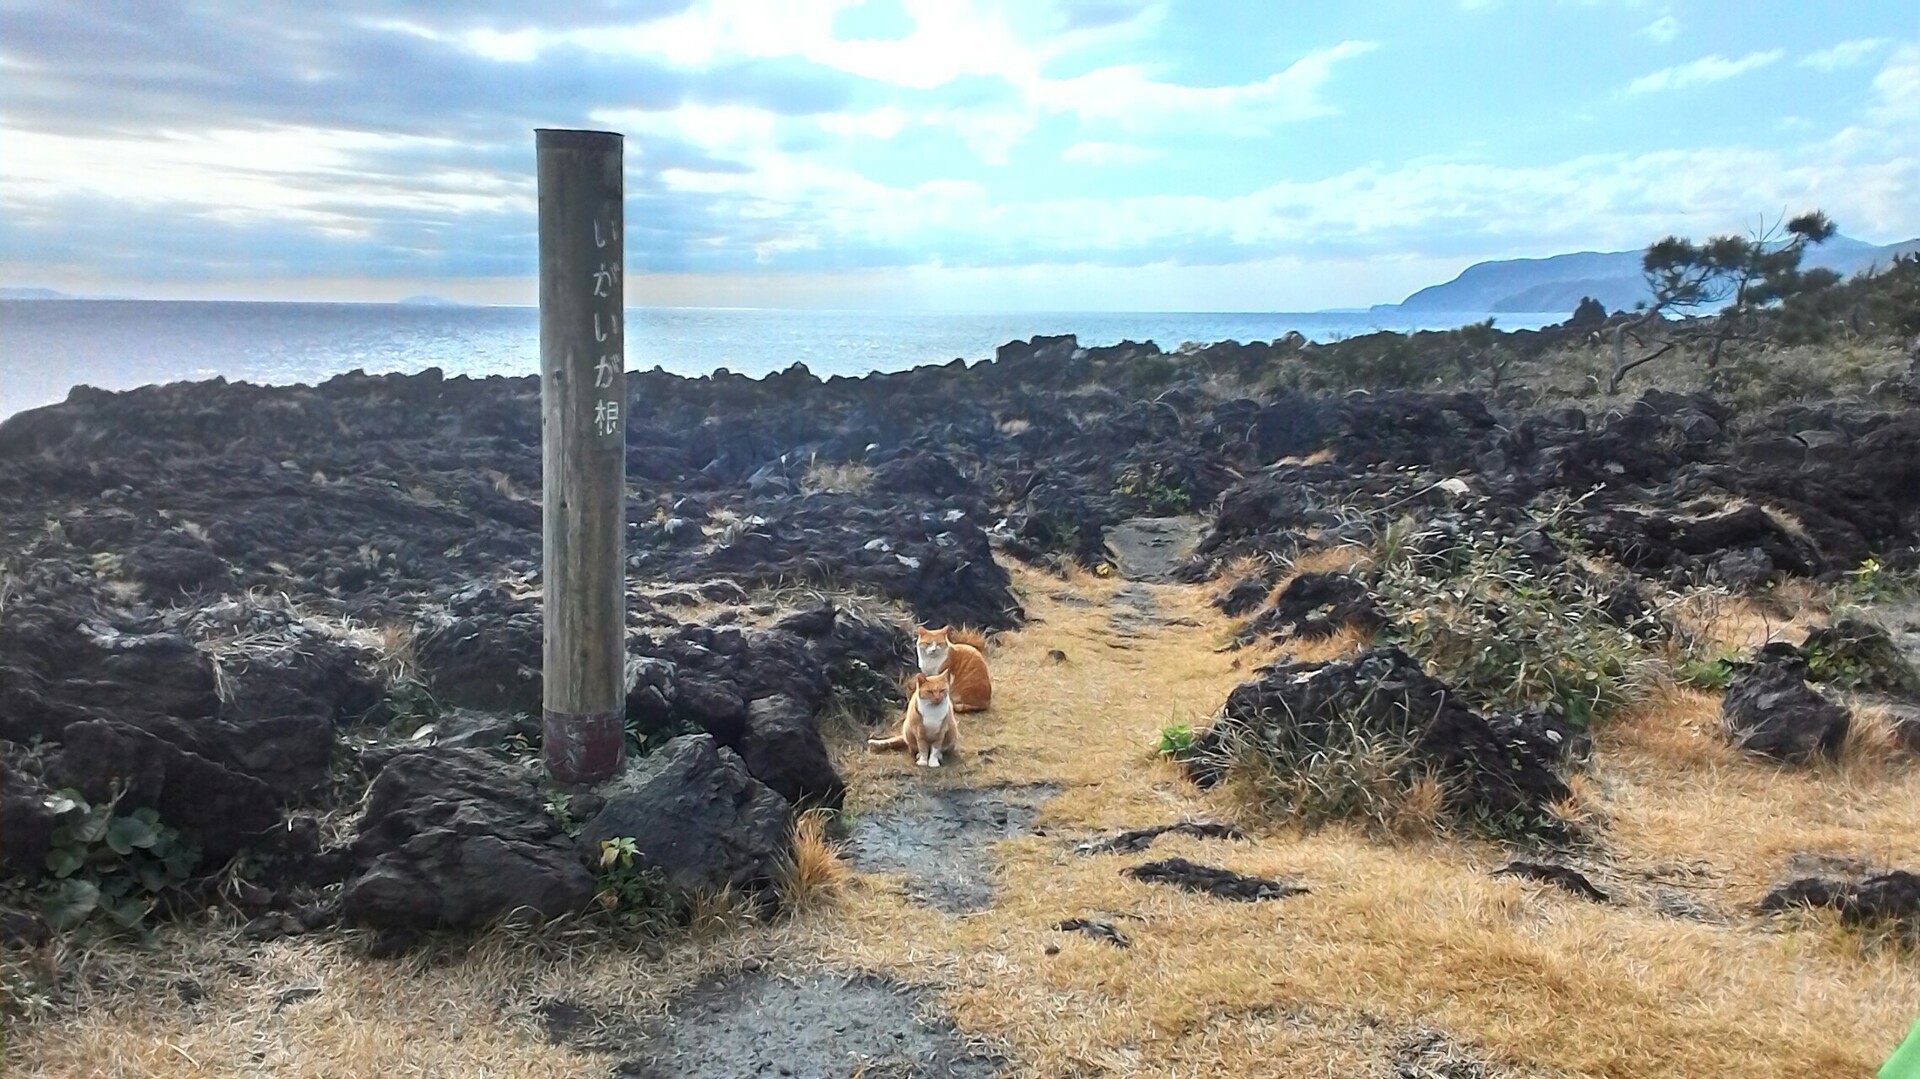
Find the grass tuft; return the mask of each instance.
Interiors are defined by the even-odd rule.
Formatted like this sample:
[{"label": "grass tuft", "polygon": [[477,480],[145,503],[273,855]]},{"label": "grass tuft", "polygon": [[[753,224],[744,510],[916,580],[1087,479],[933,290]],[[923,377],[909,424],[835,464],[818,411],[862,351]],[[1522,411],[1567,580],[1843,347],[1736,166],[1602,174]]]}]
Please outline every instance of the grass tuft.
[{"label": "grass tuft", "polygon": [[815,459],[808,466],[802,475],[801,486],[804,493],[859,493],[869,489],[874,475],[873,467],[859,463],[822,461]]},{"label": "grass tuft", "polygon": [[790,911],[799,912],[830,904],[840,896],[848,880],[848,870],[828,841],[826,830],[828,812],[821,810],[811,810],[797,815],[793,826],[792,849],[780,889],[783,907]]}]

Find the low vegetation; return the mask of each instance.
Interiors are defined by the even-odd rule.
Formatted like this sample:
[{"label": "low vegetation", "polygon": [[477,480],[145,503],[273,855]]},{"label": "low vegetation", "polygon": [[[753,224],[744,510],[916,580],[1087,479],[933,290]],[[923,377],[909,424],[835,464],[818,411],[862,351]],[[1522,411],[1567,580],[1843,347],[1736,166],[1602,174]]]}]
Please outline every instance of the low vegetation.
[{"label": "low vegetation", "polygon": [[1662,672],[1636,626],[1611,611],[1600,583],[1568,561],[1550,565],[1524,555],[1510,535],[1478,533],[1435,549],[1420,536],[1415,542],[1426,550],[1381,559],[1375,590],[1391,621],[1387,634],[1426,664],[1430,672],[1491,709],[1547,708],[1581,728],[1604,721],[1643,700]]},{"label": "low vegetation", "polygon": [[105,804],[90,804],[79,791],[64,789],[49,796],[46,807],[56,822],[45,867],[49,875],[41,889],[41,909],[50,926],[59,931],[89,929],[136,932],[146,928],[156,906],[187,882],[201,861],[200,851],[163,822],[156,811],[144,807],[122,814],[117,810],[118,798]]}]

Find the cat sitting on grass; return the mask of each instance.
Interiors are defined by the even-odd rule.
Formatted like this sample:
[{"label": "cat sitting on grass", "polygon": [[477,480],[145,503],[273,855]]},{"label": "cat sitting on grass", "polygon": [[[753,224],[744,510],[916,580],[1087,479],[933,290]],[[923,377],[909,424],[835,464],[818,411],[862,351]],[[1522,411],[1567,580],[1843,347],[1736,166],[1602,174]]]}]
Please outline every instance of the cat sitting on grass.
[{"label": "cat sitting on grass", "polygon": [[992,691],[990,675],[984,654],[985,638],[976,631],[946,627],[936,630],[917,627],[917,653],[920,673],[927,676],[946,675],[950,681],[954,709],[961,713],[984,711],[990,707]]},{"label": "cat sitting on grass", "polygon": [[868,740],[869,751],[907,749],[915,753],[917,765],[940,768],[943,753],[954,753],[957,743],[956,705],[950,695],[948,676],[919,673],[914,676],[914,691],[909,697],[899,735],[889,738]]}]

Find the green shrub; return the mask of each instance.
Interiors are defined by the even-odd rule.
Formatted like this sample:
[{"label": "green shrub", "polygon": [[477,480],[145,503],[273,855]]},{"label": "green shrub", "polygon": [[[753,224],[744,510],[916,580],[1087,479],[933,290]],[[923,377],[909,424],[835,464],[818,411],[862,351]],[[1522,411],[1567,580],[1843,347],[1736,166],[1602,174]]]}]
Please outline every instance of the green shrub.
[{"label": "green shrub", "polygon": [[1181,478],[1176,470],[1157,461],[1126,466],[1116,479],[1113,489],[1115,495],[1140,499],[1149,515],[1170,516],[1187,513],[1193,508],[1191,495],[1185,489]]},{"label": "green shrub", "polygon": [[71,930],[92,923],[129,931],[140,928],[163,893],[184,883],[200,863],[200,850],[162,822],[154,809],[142,807],[124,815],[116,813],[114,803],[92,806],[77,790],[63,789],[46,797],[45,804],[56,820],[45,864],[51,876],[41,888],[42,912],[54,929]]},{"label": "green shrub", "polygon": [[1835,604],[1888,602],[1908,599],[1920,593],[1920,574],[1892,569],[1870,557],[1854,569],[1847,572],[1836,590]]},{"label": "green shrub", "polygon": [[1676,683],[1698,689],[1719,691],[1724,690],[1732,683],[1738,658],[1732,651],[1721,651],[1709,656],[1689,658],[1674,666],[1673,676]]},{"label": "green shrub", "polygon": [[1469,539],[1424,553],[1413,553],[1419,545],[1407,541],[1391,558],[1383,555],[1375,592],[1391,621],[1386,634],[1422,661],[1432,674],[1494,708],[1556,707],[1569,721],[1582,726],[1601,721],[1644,698],[1659,674],[1659,664],[1635,634],[1609,617],[1594,583],[1564,563],[1548,569],[1526,562],[1509,538],[1481,532]]},{"label": "green shrub", "polygon": [[1195,734],[1190,724],[1184,723],[1173,723],[1161,728],[1157,740],[1157,753],[1161,756],[1181,759],[1191,750],[1195,739]]},{"label": "green shrub", "polygon": [[615,837],[601,841],[601,851],[596,873],[599,888],[594,902],[618,929],[633,931],[654,931],[670,926],[676,905],[668,881],[660,871],[634,863],[638,852],[634,838]]},{"label": "green shrub", "polygon": [[1179,371],[1171,359],[1163,355],[1150,355],[1133,360],[1128,367],[1128,377],[1133,386],[1141,390],[1151,390],[1163,387],[1174,380]]},{"label": "green shrub", "polygon": [[1812,630],[1801,648],[1806,660],[1809,680],[1851,690],[1865,690],[1904,695],[1920,694],[1920,673],[1885,629],[1877,624],[1857,617],[1840,617],[1827,626]]}]

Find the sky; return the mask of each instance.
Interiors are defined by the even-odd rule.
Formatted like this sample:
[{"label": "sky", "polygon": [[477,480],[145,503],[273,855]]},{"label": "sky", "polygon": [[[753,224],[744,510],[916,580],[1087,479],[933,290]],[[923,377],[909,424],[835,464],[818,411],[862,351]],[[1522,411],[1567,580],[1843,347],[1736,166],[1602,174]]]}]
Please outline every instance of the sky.
[{"label": "sky", "polygon": [[424,292],[473,303],[533,303],[537,244],[533,129],[581,126],[624,134],[629,304],[954,310],[1300,311],[1391,302],[1480,260],[1642,247],[1662,235],[1754,230],[1785,213],[1824,208],[1847,235],[1881,244],[1920,236],[1920,3],[1602,0],[1251,0],[702,0],[203,2],[176,0],[0,0],[0,285],[155,298],[389,300]]}]

